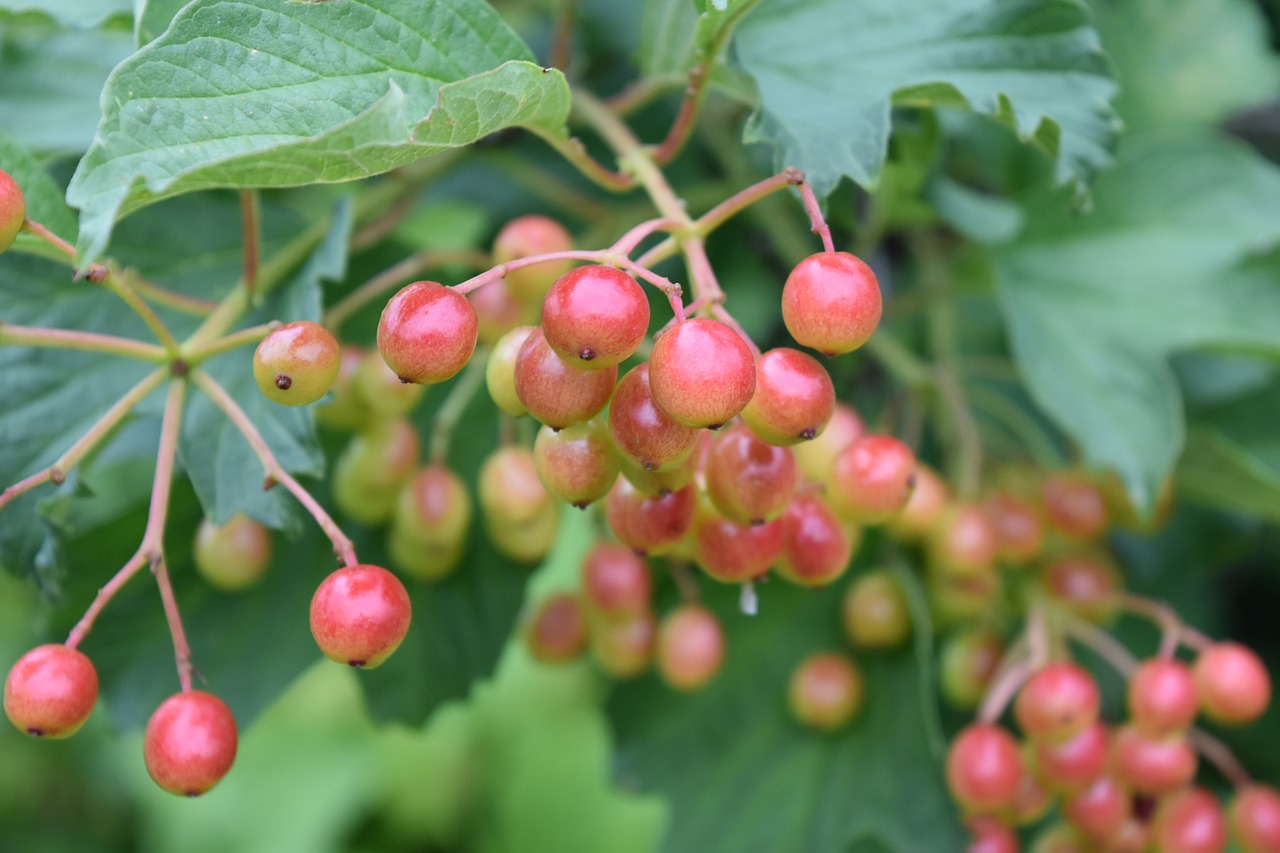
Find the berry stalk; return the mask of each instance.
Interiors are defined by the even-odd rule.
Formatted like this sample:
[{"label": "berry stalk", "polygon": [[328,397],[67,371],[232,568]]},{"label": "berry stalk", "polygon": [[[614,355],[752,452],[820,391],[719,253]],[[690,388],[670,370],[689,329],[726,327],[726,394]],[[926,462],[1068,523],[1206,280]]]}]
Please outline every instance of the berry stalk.
[{"label": "berry stalk", "polygon": [[247,291],[252,294],[255,288],[261,245],[260,210],[260,196],[256,190],[248,189],[240,191],[240,200],[243,240],[243,267],[242,280]]},{"label": "berry stalk", "polygon": [[274,330],[281,327],[280,321],[274,321],[237,331],[219,338],[195,349],[186,349],[181,356],[189,367],[194,367],[213,357],[245,345],[259,342]]}]

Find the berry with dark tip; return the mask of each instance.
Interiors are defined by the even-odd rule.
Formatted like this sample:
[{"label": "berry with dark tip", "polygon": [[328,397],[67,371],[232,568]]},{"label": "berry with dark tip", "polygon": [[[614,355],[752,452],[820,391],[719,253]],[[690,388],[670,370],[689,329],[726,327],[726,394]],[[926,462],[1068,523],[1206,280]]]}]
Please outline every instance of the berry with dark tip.
[{"label": "berry with dark tip", "polygon": [[822,252],[805,258],[795,266],[784,284],[781,307],[784,322],[789,332],[797,342],[829,356],[849,352],[860,347],[872,336],[880,321],[882,310],[882,299],[877,279],[871,268],[848,252]]},{"label": "berry with dark tip", "polygon": [[237,753],[238,738],[235,720],[226,704],[214,695],[199,690],[189,690],[171,696],[157,708],[148,721],[144,736],[144,761],[148,772],[157,785],[168,792],[183,796],[192,797],[205,793],[217,784],[231,768]]},{"label": "berry with dark tip", "polygon": [[618,365],[635,352],[647,334],[650,317],[649,303],[642,288],[630,275],[618,269],[604,266],[584,266],[572,270],[558,278],[545,297],[542,309],[542,327],[548,343],[566,363],[584,370],[597,370]]},{"label": "berry with dark tip", "polygon": [[310,605],[310,622],[312,633],[322,652],[332,660],[354,667],[370,669],[379,666],[397,649],[407,633],[411,619],[411,604],[404,586],[393,574],[378,566],[363,564],[341,568],[331,573],[317,588]]},{"label": "berry with dark tip", "polygon": [[340,363],[340,346],[328,329],[309,321],[297,321],[280,326],[267,334],[259,344],[253,359],[253,372],[256,381],[263,394],[273,401],[284,405],[299,406],[314,402],[328,393],[338,375]]},{"label": "berry with dark tip", "polygon": [[377,329],[377,346],[387,364],[402,381],[419,384],[433,384],[443,382],[458,373],[471,357],[478,339],[478,322],[474,309],[465,296],[436,282],[420,281],[405,286],[390,299],[383,310]]}]

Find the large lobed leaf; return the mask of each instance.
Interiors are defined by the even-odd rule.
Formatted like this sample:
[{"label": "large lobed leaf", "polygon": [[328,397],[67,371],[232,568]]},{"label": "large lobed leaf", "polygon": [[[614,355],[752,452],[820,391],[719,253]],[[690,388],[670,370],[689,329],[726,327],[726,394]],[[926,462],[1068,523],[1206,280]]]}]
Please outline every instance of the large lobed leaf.
[{"label": "large lobed leaf", "polygon": [[747,129],[747,141],[767,142],[774,148],[776,165],[802,168],[820,193],[830,192],[844,175],[867,187],[876,185],[886,156],[892,105],[961,105],[995,117],[1054,157],[1058,182],[1081,182],[1106,163],[1119,126],[1109,102],[1117,90],[1083,6],[1072,0],[878,0],[853,4],[842,0],[775,0],[754,10],[736,29],[736,58],[759,86],[760,104]]},{"label": "large lobed leaf", "polygon": [[443,150],[463,146],[507,126],[525,126],[550,135],[561,132],[568,109],[568,89],[561,74],[534,65],[528,49],[487,4],[477,0],[390,0],[386,2],[299,3],[286,0],[198,0],[182,10],[165,33],[119,65],[103,92],[103,117],[93,146],[83,159],[68,192],[69,202],[82,209],[80,249],[88,261],[102,253],[116,218],[165,196],[216,186],[275,187],[350,180],[387,171]]},{"label": "large lobed leaf", "polygon": [[1116,168],[1101,175],[1094,189],[1095,209],[1089,217],[1072,216],[1060,194],[1036,198],[1026,234],[996,252],[999,294],[1018,364],[1036,401],[1079,443],[1090,463],[1119,471],[1137,504],[1147,507],[1184,444],[1182,399],[1168,360],[1171,353],[1206,347],[1243,349],[1280,357],[1280,258],[1259,256],[1280,243],[1280,172],[1244,147],[1205,131],[1133,139],[1122,146]]}]

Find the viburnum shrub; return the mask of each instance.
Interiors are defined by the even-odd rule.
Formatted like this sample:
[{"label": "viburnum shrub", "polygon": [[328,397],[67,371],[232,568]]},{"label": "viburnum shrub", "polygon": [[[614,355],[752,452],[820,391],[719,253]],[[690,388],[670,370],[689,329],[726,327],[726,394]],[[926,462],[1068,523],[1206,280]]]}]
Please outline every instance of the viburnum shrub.
[{"label": "viburnum shrub", "polygon": [[[1280,851],[1280,776],[1273,691],[1280,493],[1274,426],[1280,414],[1280,180],[1266,112],[1232,115],[1274,96],[1277,35],[1245,0],[931,3],[713,0],[605,3],[457,0],[117,2],[90,16],[48,2],[0,16],[0,645],[8,742],[0,745],[0,846],[70,849],[256,849],[289,839],[310,849],[530,851],[1164,851]],[[119,752],[115,730],[141,730],[141,761]]]}]

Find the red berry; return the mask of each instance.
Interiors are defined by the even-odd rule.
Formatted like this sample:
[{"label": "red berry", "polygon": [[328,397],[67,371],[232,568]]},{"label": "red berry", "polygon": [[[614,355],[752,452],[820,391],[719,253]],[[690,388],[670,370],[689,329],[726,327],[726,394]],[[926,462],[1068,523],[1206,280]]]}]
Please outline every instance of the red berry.
[{"label": "red berry", "polygon": [[725,652],[725,639],[719,620],[709,610],[697,605],[683,605],[664,617],[659,630],[656,654],[658,669],[666,683],[675,689],[683,691],[697,690],[713,678],[722,664]]},{"label": "red berry", "polygon": [[938,525],[951,500],[951,491],[939,474],[926,465],[918,463],[915,472],[915,484],[907,503],[898,514],[889,519],[886,525],[891,535],[909,542],[918,542],[929,536]]},{"label": "red berry", "polygon": [[590,419],[604,408],[613,392],[617,377],[617,366],[598,370],[580,370],[564,362],[547,343],[542,330],[538,328],[529,333],[516,358],[514,374],[515,389],[519,400],[532,416],[555,430]]},{"label": "red berry", "polygon": [[842,576],[849,567],[861,534],[855,528],[851,529],[842,524],[822,498],[815,494],[803,494],[794,499],[780,518],[784,534],[783,548],[775,568],[779,575],[798,585],[813,587],[825,586]]},{"label": "red berry", "polygon": [[538,476],[549,493],[558,500],[582,508],[605,496],[611,488],[619,473],[620,461],[618,454],[601,425],[594,420],[569,426],[557,432],[545,426],[539,430],[533,452]]},{"label": "red berry", "polygon": [[874,570],[863,574],[847,589],[842,602],[842,622],[846,636],[855,648],[872,649],[893,649],[903,644],[911,633],[911,617],[906,598],[897,580],[886,570]]},{"label": "red berry", "polygon": [[744,424],[735,424],[723,430],[712,439],[705,461],[706,493],[718,510],[729,519],[741,523],[757,524],[776,519],[793,499],[798,478],[794,457],[790,449],[767,443],[758,437]]},{"label": "red berry", "polygon": [[1102,557],[1088,556],[1079,556],[1059,559],[1045,568],[1041,579],[1049,596],[1066,605],[1080,616],[1097,621],[1105,620],[1113,614],[1116,606],[1116,595],[1120,588],[1119,573],[1109,561]]},{"label": "red berry", "polygon": [[268,333],[258,345],[253,360],[253,373],[260,390],[272,401],[291,406],[305,405],[316,401],[328,393],[338,376],[340,360],[340,346],[331,333],[319,324],[307,321],[299,321],[283,325]]},{"label": "red berry", "polygon": [[618,269],[604,266],[585,266],[569,271],[557,280],[545,297],[542,308],[542,327],[548,343],[566,363],[581,369],[601,369],[617,365],[632,355],[643,341],[648,331],[650,316],[649,304],[643,289],[630,275]]},{"label": "red berry", "polygon": [[1024,770],[1017,742],[1009,732],[995,724],[973,723],[960,732],[950,746],[946,761],[946,775],[949,788],[956,800],[967,810],[984,813],[1000,812],[1012,806],[1017,796]]},{"label": "red berry", "polygon": [[1246,853],[1280,853],[1280,792],[1268,785],[1252,784],[1238,790],[1230,808],[1229,817],[1232,833]]},{"label": "red berry", "polygon": [[675,325],[658,338],[650,357],[650,382],[655,403],[671,418],[684,426],[718,428],[743,411],[755,391],[756,374],[753,355],[749,347],[735,331],[720,322],[704,318],[694,318]]},{"label": "red berry", "polygon": [[915,485],[916,458],[910,448],[896,439],[886,435],[866,435],[856,440],[838,455],[827,479],[827,496],[838,515],[854,523],[877,524],[887,521],[904,508]]},{"label": "red berry", "polygon": [[708,508],[700,512],[694,528],[695,557],[698,564],[708,575],[717,580],[728,583],[747,581],[763,575],[780,555],[784,542],[784,531],[781,521],[776,520],[760,524],[743,525],[725,518],[713,509]]},{"label": "red berry", "polygon": [[1112,769],[1119,781],[1141,794],[1159,796],[1184,786],[1194,777],[1198,764],[1197,754],[1183,732],[1157,737],[1148,736],[1133,724],[1120,727],[1113,736],[1111,751]]},{"label": "red berry", "polygon": [[1019,853],[1020,847],[1016,833],[1009,827],[992,817],[979,815],[966,822],[973,838],[965,849],[965,853]]},{"label": "red berry", "polygon": [[25,199],[21,189],[8,172],[0,169],[0,254],[11,246],[25,223],[26,216]]},{"label": "red berry", "polygon": [[247,588],[260,579],[270,563],[272,548],[270,533],[265,527],[242,514],[237,513],[220,526],[205,518],[198,528],[193,551],[193,558],[198,572],[211,584],[225,591],[235,591]]},{"label": "red berry", "polygon": [[[648,495],[657,496],[665,495],[683,488],[691,483],[697,472],[700,455],[696,452],[691,454],[679,467],[666,471],[649,471],[640,466],[630,457],[619,454],[621,465],[620,470],[622,475],[638,489]],[[710,432],[702,435],[710,436]]]},{"label": "red berry", "polygon": [[1060,742],[1073,737],[1097,721],[1100,709],[1100,695],[1096,681],[1087,670],[1071,662],[1055,662],[1042,667],[1030,677],[1019,693],[1014,706],[1014,715],[1023,731],[1029,737],[1037,740]]},{"label": "red berry", "polygon": [[474,310],[465,296],[436,282],[421,281],[405,286],[389,300],[382,313],[377,330],[377,345],[386,363],[402,381],[420,384],[433,384],[443,382],[458,373],[470,358],[478,340],[478,321]]},{"label": "red berry", "polygon": [[158,786],[171,793],[191,797],[202,794],[216,785],[230,769],[236,756],[238,738],[235,720],[226,704],[214,695],[199,690],[190,690],[170,696],[158,707],[149,720],[145,731],[143,749],[146,768]]},{"label": "red berry", "polygon": [[999,546],[998,533],[983,508],[973,504],[959,503],[946,508],[941,514],[929,536],[929,553],[934,567],[939,574],[952,577],[990,574],[995,567]]},{"label": "red berry", "polygon": [[1201,652],[1193,665],[1193,674],[1201,706],[1207,716],[1221,724],[1244,724],[1256,720],[1266,709],[1270,702],[1271,686],[1269,674],[1256,654],[1239,643],[1221,642]]},{"label": "red berry", "polygon": [[1057,531],[1071,538],[1085,540],[1095,538],[1105,532],[1108,521],[1106,502],[1101,491],[1090,478],[1082,474],[1063,472],[1047,477],[1041,487],[1041,496],[1047,520]]},{"label": "red berry", "polygon": [[652,496],[644,494],[624,478],[618,478],[606,499],[606,516],[610,530],[621,543],[638,552],[655,555],[671,550],[692,529],[697,509],[696,490],[692,484],[666,495]]},{"label": "red berry", "polygon": [[585,558],[582,567],[582,589],[587,602],[595,611],[607,616],[631,615],[645,611],[650,605],[652,585],[650,573],[646,563],[631,550],[623,546],[601,541],[595,545]]},{"label": "red berry", "polygon": [[1069,821],[1094,839],[1106,839],[1115,834],[1131,815],[1132,795],[1112,775],[1102,774],[1086,787],[1066,797],[1063,802],[1063,812]]},{"label": "red berry", "polygon": [[1071,791],[1088,786],[1104,771],[1109,754],[1109,741],[1106,727],[1100,723],[1095,723],[1068,739],[1060,742],[1042,741],[1032,741],[1031,748],[1037,772],[1048,785],[1056,789]]},{"label": "red berry", "polygon": [[406,635],[411,621],[411,604],[403,584],[387,570],[374,565],[356,565],[339,569],[328,576],[318,587],[311,601],[310,622],[313,635],[322,652],[331,659],[354,667],[375,668],[396,650]]},{"label": "red berry", "polygon": [[1129,713],[1136,725],[1149,734],[1160,735],[1184,730],[1194,721],[1199,709],[1195,683],[1190,668],[1176,660],[1155,658],[1144,662],[1131,674],[1127,692]]},{"label": "red berry", "polygon": [[826,427],[811,441],[802,441],[792,447],[803,476],[810,481],[823,484],[834,464],[835,459],[843,449],[865,433],[865,426],[860,416],[847,404],[838,402]]},{"label": "red berry", "polygon": [[865,691],[863,674],[851,659],[840,653],[816,653],[807,658],[794,670],[789,684],[788,703],[792,714],[800,723],[823,732],[831,732],[842,728],[855,717],[863,705]]},{"label": "red berry", "polygon": [[1214,795],[1202,788],[1192,787],[1174,793],[1163,799],[1156,810],[1153,822],[1153,839],[1155,848],[1163,853],[1221,853],[1227,845],[1227,828],[1221,806]]},{"label": "red berry", "polygon": [[835,409],[835,389],[826,368],[810,356],[792,348],[777,348],[764,353],[756,360],[756,381],[755,392],[742,414],[743,419],[760,438],[775,445],[791,445],[812,440],[823,432]]},{"label": "red berry", "polygon": [[[526,215],[510,220],[497,234],[492,249],[493,260],[496,265],[536,255],[573,250],[573,236],[559,223],[548,217],[540,215]],[[558,260],[529,265],[506,273],[505,282],[514,298],[527,305],[537,305],[558,277],[570,269],[574,260]]]},{"label": "red berry", "polygon": [[7,716],[18,729],[33,736],[58,739],[69,737],[81,728],[92,712],[98,696],[98,677],[94,666],[84,653],[61,644],[46,644],[30,650],[15,663],[7,675],[4,688],[4,706]]},{"label": "red berry", "polygon": [[1030,505],[1011,493],[997,493],[987,498],[982,507],[996,534],[1000,559],[1015,565],[1023,565],[1037,558],[1043,550],[1044,542],[1043,526],[1039,517]]},{"label": "red berry", "polygon": [[872,336],[881,319],[882,299],[876,275],[864,262],[847,252],[824,252],[809,256],[796,265],[784,284],[781,307],[784,323],[795,341],[829,356],[849,352],[860,347]]},{"label": "red berry", "polygon": [[526,623],[523,634],[526,647],[534,658],[545,663],[560,663],[570,661],[580,656],[586,646],[587,636],[581,607],[576,596],[568,593],[561,592],[552,594],[538,603]]},{"label": "red berry", "polygon": [[681,468],[693,452],[701,436],[698,430],[679,424],[658,407],[653,397],[650,380],[650,366],[647,362],[629,370],[617,384],[609,408],[608,421],[610,434],[619,451],[647,472],[665,472]]}]

